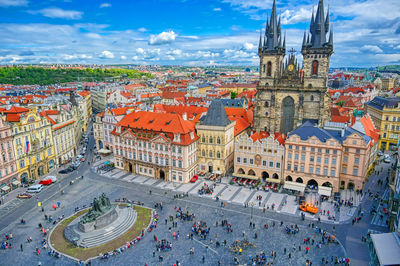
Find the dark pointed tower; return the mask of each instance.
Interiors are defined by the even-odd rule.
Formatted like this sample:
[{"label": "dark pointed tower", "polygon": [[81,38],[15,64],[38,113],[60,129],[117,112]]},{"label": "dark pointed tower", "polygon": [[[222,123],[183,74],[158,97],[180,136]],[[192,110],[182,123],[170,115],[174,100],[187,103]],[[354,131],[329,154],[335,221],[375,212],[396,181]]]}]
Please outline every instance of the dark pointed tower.
[{"label": "dark pointed tower", "polygon": [[[328,114],[325,105],[330,105],[326,96],[327,92],[330,58],[333,53],[333,31],[330,27],[329,10],[329,6],[325,16],[324,5],[323,0],[319,0],[318,7],[314,17],[314,11],[311,20],[309,33],[307,40],[303,39],[302,51],[303,57],[303,76],[305,89],[312,91],[319,91],[319,98],[320,113],[323,113],[325,118],[323,121],[319,121],[320,125],[327,119]],[[329,39],[326,38],[329,32]]]},{"label": "dark pointed tower", "polygon": [[283,61],[285,56],[286,42],[281,32],[281,19],[277,14],[276,0],[274,0],[270,16],[267,16],[264,38],[260,42],[259,52],[260,62],[260,79],[256,101],[255,122],[255,129],[258,131],[268,130],[269,132],[272,128],[268,127],[268,120],[273,118],[271,115],[272,113],[270,109],[275,107],[275,97],[273,92],[275,84],[277,84],[283,70]]}]

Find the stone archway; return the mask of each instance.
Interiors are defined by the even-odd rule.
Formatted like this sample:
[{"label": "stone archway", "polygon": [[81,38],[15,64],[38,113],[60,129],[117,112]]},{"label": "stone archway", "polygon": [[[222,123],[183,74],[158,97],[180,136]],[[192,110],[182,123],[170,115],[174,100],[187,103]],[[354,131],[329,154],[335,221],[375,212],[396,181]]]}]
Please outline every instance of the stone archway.
[{"label": "stone archway", "polygon": [[250,169],[248,172],[248,175],[254,176],[257,174],[253,171],[255,170]]},{"label": "stone archway", "polygon": [[238,169],[238,174],[245,174],[245,171],[241,168]]},{"label": "stone archway", "polygon": [[164,170],[160,170],[159,173],[159,175],[160,179],[165,180],[165,174]]},{"label": "stone archway", "polygon": [[279,175],[276,173],[274,173],[272,177],[274,179],[279,179]]},{"label": "stone archway", "polygon": [[100,139],[99,142],[98,149],[102,149],[103,147],[103,143]]},{"label": "stone archway", "polygon": [[307,186],[308,186],[313,189],[317,189],[318,188],[318,184],[317,181],[316,181],[313,179],[312,179],[307,182]]},{"label": "stone archway", "polygon": [[269,179],[269,175],[268,172],[264,171],[262,173],[262,179],[265,181],[268,177]]},{"label": "stone archway", "polygon": [[43,166],[39,166],[38,169],[38,177],[40,177],[44,175],[44,167]]},{"label": "stone archway", "polygon": [[208,164],[208,172],[212,173],[213,171],[213,164],[214,163],[210,162]]},{"label": "stone archway", "polygon": [[281,127],[281,131],[283,134],[287,134],[289,132],[293,130],[294,124],[295,107],[295,103],[293,98],[289,96],[288,96],[283,99],[282,104],[282,108]]},{"label": "stone archway", "polygon": [[285,180],[291,182],[293,181],[293,179],[290,175],[288,176],[287,176]]},{"label": "stone archway", "polygon": [[21,183],[27,183],[29,178],[28,173],[25,172],[21,174],[20,177]]},{"label": "stone archway", "polygon": [[129,163],[129,172],[133,173],[131,172],[133,172],[133,167],[132,163]]},{"label": "stone archway", "polygon": [[297,183],[303,183],[303,179],[300,177],[299,176],[296,180]]},{"label": "stone archway", "polygon": [[322,184],[322,186],[327,187],[333,188],[333,186],[330,182],[326,182]]},{"label": "stone archway", "polygon": [[351,181],[349,181],[347,187],[349,190],[353,190],[355,186],[355,184]]}]

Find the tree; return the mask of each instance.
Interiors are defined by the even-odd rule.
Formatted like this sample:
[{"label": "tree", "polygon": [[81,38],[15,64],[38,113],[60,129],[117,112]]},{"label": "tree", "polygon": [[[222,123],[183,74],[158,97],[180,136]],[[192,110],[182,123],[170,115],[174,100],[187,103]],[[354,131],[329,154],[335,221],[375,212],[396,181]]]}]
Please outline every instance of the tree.
[{"label": "tree", "polygon": [[343,107],[343,106],[345,103],[346,102],[342,100],[338,102],[337,105],[341,107]]},{"label": "tree", "polygon": [[231,99],[235,99],[237,95],[237,93],[236,92],[232,92],[231,90]]}]

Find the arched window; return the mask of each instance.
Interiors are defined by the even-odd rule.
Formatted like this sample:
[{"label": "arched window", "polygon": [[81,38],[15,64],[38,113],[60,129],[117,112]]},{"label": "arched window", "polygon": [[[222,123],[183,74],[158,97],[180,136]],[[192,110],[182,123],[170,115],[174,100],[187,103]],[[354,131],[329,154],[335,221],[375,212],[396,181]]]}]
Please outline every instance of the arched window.
[{"label": "arched window", "polygon": [[319,64],[317,60],[314,60],[312,64],[312,75],[318,75],[318,70]]},{"label": "arched window", "polygon": [[217,144],[221,144],[221,140],[219,136],[217,139]]},{"label": "arched window", "polygon": [[265,107],[269,107],[269,104],[267,100],[265,103]]},{"label": "arched window", "polygon": [[263,73],[265,73],[266,69],[265,63],[263,66]]},{"label": "arched window", "polygon": [[314,96],[312,94],[310,97],[311,102],[312,101],[314,101]]},{"label": "arched window", "polygon": [[205,143],[205,136],[203,134],[202,138],[202,142]]},{"label": "arched window", "polygon": [[213,152],[211,151],[209,151],[209,157],[213,157]]},{"label": "arched window", "polygon": [[209,143],[213,143],[213,138],[211,136],[209,139]]},{"label": "arched window", "polygon": [[267,64],[267,76],[271,76],[272,74],[272,63],[269,61]]},{"label": "arched window", "polygon": [[220,152],[217,152],[217,158],[220,158],[221,156]]},{"label": "arched window", "polygon": [[205,157],[205,150],[202,150],[202,156]]}]

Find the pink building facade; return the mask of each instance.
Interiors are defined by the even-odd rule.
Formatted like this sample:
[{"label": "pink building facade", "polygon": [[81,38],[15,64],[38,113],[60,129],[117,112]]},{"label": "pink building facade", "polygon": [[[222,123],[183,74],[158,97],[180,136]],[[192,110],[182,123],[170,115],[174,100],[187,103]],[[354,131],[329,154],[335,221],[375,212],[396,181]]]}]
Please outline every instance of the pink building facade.
[{"label": "pink building facade", "polygon": [[0,193],[8,193],[11,189],[16,188],[20,184],[20,180],[17,180],[17,170],[14,150],[13,145],[13,140],[11,128],[6,121],[0,118],[0,189]]}]

